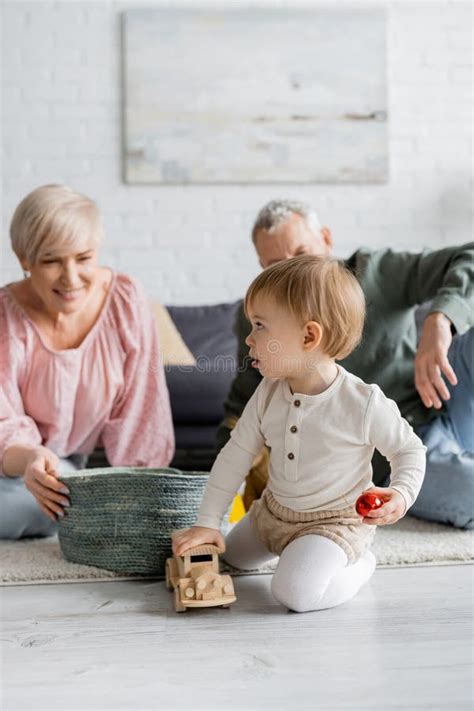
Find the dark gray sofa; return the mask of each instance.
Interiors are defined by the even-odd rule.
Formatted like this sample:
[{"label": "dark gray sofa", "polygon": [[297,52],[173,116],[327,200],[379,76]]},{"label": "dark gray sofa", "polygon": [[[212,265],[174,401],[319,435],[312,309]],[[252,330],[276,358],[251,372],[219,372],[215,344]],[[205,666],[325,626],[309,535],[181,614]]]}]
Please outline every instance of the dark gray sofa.
[{"label": "dark gray sofa", "polygon": [[[167,306],[170,315],[197,362],[196,367],[168,367],[166,371],[176,435],[176,452],[172,465],[182,469],[209,470],[215,458],[215,440],[217,428],[223,416],[223,404],[237,368],[237,340],[233,329],[239,301],[208,306]],[[424,319],[429,311],[430,302],[416,308],[415,317],[417,329],[420,334]],[[377,454],[381,461],[379,468],[389,471],[387,461]]]},{"label": "dark gray sofa", "polygon": [[196,366],[166,366],[165,371],[170,396],[176,440],[176,453],[171,465],[183,469],[210,469],[215,457],[215,440],[217,428],[223,416],[223,404],[236,371],[237,340],[233,330],[238,302],[198,306],[167,306],[169,314],[188,347],[196,359]]}]

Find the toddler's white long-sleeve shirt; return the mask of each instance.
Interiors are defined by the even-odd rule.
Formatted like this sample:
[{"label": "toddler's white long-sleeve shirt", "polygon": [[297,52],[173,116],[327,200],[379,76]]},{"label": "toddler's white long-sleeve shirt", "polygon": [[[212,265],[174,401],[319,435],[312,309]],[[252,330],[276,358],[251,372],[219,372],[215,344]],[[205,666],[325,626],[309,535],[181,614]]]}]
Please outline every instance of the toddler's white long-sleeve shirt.
[{"label": "toddler's white long-sleeve shirt", "polygon": [[371,459],[375,448],[389,460],[391,468],[391,486],[401,493],[408,509],[414,502],[422,485],[425,469],[425,447],[401,415],[395,402],[387,398],[376,384],[367,384],[338,365],[338,375],[329,388],[317,395],[294,394],[285,379],[263,379],[247,404],[228,442],[218,456],[210,473],[196,525],[219,529],[221,520],[248,472],[256,455],[264,444],[270,449],[269,479],[268,486],[276,500],[283,506],[299,511],[338,510],[354,504],[358,496],[373,485]]}]

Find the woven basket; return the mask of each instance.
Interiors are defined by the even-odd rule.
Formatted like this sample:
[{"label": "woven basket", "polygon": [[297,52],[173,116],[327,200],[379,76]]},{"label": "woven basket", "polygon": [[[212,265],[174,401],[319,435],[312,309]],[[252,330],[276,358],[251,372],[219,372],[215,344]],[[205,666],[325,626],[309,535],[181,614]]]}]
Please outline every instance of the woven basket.
[{"label": "woven basket", "polygon": [[166,558],[171,554],[170,534],[173,529],[185,527],[194,524],[207,479],[207,472],[184,472],[169,468],[154,469],[138,468],[103,468],[64,473],[61,477],[70,490],[70,507],[59,524],[59,540],[64,557],[72,562],[95,566],[126,574],[163,575]]}]

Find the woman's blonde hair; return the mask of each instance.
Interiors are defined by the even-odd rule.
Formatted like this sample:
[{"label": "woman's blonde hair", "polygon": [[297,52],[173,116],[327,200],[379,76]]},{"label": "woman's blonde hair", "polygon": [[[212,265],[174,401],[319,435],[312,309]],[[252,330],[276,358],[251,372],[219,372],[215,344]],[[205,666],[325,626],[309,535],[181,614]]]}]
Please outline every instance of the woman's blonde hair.
[{"label": "woman's blonde hair", "polygon": [[257,295],[268,296],[281,306],[286,307],[302,324],[315,320],[322,328],[322,337],[321,348],[328,356],[339,359],[347,357],[358,345],[362,336],[365,314],[365,297],[357,279],[342,262],[327,257],[303,255],[279,262],[264,270],[251,284],[246,294],[244,304],[246,313]]},{"label": "woman's blonde hair", "polygon": [[20,202],[15,211],[10,226],[10,233],[12,248],[20,261],[25,261],[30,265],[34,265],[42,253],[60,246],[73,248],[85,234],[93,237],[94,243],[98,245],[102,237],[102,226],[99,211],[94,201],[64,185],[56,184],[48,184],[40,187],[32,191]]}]

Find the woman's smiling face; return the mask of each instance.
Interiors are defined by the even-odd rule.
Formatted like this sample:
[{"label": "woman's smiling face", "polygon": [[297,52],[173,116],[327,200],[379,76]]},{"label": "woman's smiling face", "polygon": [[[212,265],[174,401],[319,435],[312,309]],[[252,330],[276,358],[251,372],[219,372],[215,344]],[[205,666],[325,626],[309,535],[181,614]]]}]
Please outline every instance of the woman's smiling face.
[{"label": "woman's smiling face", "polygon": [[252,325],[252,330],[246,339],[246,343],[250,348],[249,354],[252,359],[252,366],[258,369],[263,376],[271,378],[282,378],[291,376],[300,371],[304,368],[304,324],[298,324],[296,318],[286,309],[273,302],[269,297],[259,294],[247,307],[249,319]]},{"label": "woman's smiling face", "polygon": [[30,285],[48,311],[55,313],[69,314],[80,310],[95,286],[98,277],[97,260],[97,246],[95,240],[86,238],[71,249],[50,248],[39,255],[34,265],[27,267],[31,273]]}]

